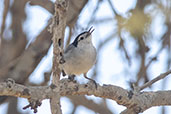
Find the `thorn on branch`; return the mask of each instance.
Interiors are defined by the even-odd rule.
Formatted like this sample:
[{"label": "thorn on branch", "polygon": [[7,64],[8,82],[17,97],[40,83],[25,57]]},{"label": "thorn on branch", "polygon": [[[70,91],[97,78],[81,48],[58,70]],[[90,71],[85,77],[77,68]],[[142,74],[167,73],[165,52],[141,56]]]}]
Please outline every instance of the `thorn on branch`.
[{"label": "thorn on branch", "polygon": [[23,107],[24,110],[30,107],[32,108],[30,109],[33,109],[35,114],[36,112],[37,114],[37,109],[40,105],[41,106],[42,103],[41,100],[30,99],[29,102],[29,104],[27,106]]}]

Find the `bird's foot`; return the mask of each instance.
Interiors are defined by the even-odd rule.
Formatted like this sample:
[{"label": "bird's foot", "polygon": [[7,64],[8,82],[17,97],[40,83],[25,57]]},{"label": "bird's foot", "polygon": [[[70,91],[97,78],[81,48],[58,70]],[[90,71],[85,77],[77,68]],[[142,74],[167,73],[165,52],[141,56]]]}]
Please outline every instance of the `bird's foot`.
[{"label": "bird's foot", "polygon": [[84,77],[89,80],[93,82],[95,85],[96,89],[97,89],[97,85],[96,81],[92,79],[87,77],[85,73],[84,76]]},{"label": "bird's foot", "polygon": [[95,85],[96,91],[97,89],[97,85],[96,81],[92,79],[93,80],[89,80],[92,81]]}]

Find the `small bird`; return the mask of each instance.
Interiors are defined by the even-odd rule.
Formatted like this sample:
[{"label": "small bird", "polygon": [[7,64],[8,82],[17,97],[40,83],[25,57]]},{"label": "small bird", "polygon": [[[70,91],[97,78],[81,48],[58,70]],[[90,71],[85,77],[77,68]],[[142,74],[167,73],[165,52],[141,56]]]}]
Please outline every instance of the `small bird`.
[{"label": "small bird", "polygon": [[84,74],[84,77],[89,80],[94,82],[97,89],[97,85],[96,82],[92,79],[87,77],[87,73],[91,67],[95,64],[96,60],[96,50],[94,46],[93,47],[92,39],[92,35],[91,35],[94,30],[92,27],[87,31],[83,32],[77,36],[73,42],[68,46],[62,55],[62,56],[59,62],[61,64],[59,65],[62,71],[64,77],[67,73],[69,79],[72,80],[74,80],[74,77],[77,75]]}]

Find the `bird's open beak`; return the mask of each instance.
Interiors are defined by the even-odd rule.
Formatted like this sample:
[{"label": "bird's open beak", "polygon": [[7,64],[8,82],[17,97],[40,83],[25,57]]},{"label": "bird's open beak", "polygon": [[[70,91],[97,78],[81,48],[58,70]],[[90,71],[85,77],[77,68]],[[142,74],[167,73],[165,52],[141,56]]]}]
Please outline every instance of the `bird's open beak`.
[{"label": "bird's open beak", "polygon": [[87,37],[90,36],[95,29],[94,30],[92,26],[88,31]]}]

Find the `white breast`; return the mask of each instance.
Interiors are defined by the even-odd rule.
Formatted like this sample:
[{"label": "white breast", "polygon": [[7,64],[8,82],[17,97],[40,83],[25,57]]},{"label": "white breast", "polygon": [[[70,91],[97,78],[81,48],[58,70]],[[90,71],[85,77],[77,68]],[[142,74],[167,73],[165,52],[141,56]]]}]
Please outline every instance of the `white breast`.
[{"label": "white breast", "polygon": [[66,74],[71,75],[80,75],[80,74],[88,72],[89,69],[95,64],[96,58],[96,50],[92,43],[86,45],[82,46],[84,45],[79,45],[79,47],[75,48],[71,51],[68,53],[64,55],[64,60],[67,61],[63,64],[63,68]]}]

